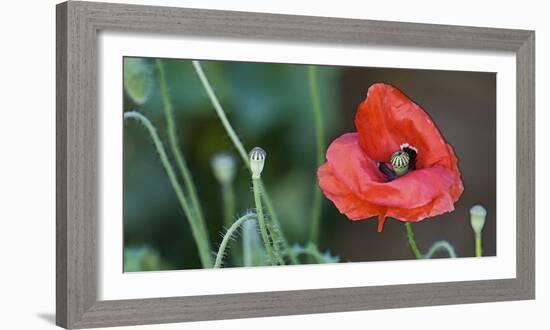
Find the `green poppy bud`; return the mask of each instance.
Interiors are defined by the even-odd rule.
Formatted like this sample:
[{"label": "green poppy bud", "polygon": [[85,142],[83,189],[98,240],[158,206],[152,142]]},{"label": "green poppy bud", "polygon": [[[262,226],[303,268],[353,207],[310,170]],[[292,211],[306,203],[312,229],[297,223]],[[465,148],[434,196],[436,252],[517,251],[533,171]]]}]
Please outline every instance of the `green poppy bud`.
[{"label": "green poppy bud", "polygon": [[481,235],[482,230],[484,226],[487,212],[485,208],[481,205],[474,205],[470,210],[470,223],[476,235]]},{"label": "green poppy bud", "polygon": [[236,172],[236,162],[234,156],[228,153],[217,153],[211,160],[211,165],[214,175],[218,181],[222,185],[226,185],[232,183],[234,179]]},{"label": "green poppy bud", "polygon": [[263,149],[259,147],[256,147],[251,150],[249,154],[250,158],[250,167],[252,174],[252,178],[254,179],[258,179],[261,177],[261,173],[263,170],[265,162],[266,157],[266,153]]},{"label": "green poppy bud", "polygon": [[136,104],[140,105],[144,103],[148,98],[152,88],[152,69],[147,60],[140,58],[124,58],[124,87],[127,94]]}]

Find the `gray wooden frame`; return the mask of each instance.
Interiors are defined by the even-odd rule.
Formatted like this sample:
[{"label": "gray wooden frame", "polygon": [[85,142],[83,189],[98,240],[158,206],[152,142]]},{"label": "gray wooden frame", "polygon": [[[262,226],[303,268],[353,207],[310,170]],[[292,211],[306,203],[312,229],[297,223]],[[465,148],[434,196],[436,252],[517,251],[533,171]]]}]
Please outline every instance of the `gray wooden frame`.
[{"label": "gray wooden frame", "polygon": [[[77,328],[238,318],[451,304],[531,299],[535,296],[535,70],[535,32],[531,31],[313,17],[220,11],[71,1],[57,5],[57,172],[56,323],[62,327]],[[98,301],[97,251],[98,233],[98,188],[97,33],[103,30],[271,40],[281,40],[303,43],[323,42],[362,45],[368,44],[441,48],[457,50],[463,49],[509,51],[516,53],[517,63],[517,278],[511,279],[291,291],[109,301]]]}]

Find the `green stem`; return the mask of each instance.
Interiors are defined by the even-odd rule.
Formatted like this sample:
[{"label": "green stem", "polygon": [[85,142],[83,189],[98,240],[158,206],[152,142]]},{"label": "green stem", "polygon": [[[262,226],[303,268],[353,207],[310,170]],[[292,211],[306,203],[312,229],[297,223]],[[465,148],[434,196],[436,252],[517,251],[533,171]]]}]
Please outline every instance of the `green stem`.
[{"label": "green stem", "polygon": [[253,222],[245,222],[242,227],[242,242],[243,264],[244,267],[249,267],[254,266],[265,265],[266,259],[266,254],[263,248],[262,239],[259,232],[258,228],[257,221]]},{"label": "green stem", "polygon": [[476,233],[475,236],[475,256],[477,257],[481,257],[482,255],[482,237],[481,233],[479,234]]},{"label": "green stem", "polygon": [[317,248],[314,243],[310,243],[304,248],[296,248],[295,254],[300,255],[306,255],[312,258],[312,260],[315,264],[319,264],[323,263],[323,257],[322,255]]},{"label": "green stem", "polygon": [[407,236],[409,245],[413,253],[417,259],[428,259],[432,258],[434,254],[440,250],[446,250],[450,258],[456,258],[457,256],[453,246],[449,242],[445,241],[437,241],[433,244],[424,256],[419,249],[415,240],[414,233],[412,229],[412,224],[406,221],[405,225],[407,232]]},{"label": "green stem", "polygon": [[[208,79],[205,74],[199,61],[192,61],[195,70],[200,80],[202,85],[206,92],[217,114],[232,142],[234,146],[237,150],[244,163],[250,171],[249,156],[238,136],[232,127],[215,93]],[[283,248],[287,253],[292,263],[298,263],[290,248],[283,232],[282,232],[280,223],[268,194],[261,180],[259,184],[261,187],[263,192],[261,197],[265,203],[266,209],[273,223],[279,230],[281,234],[281,241]]]},{"label": "green stem", "polygon": [[203,236],[203,232],[193,216],[192,210],[190,209],[189,204],[177,179],[175,172],[168,159],[166,152],[154,126],[147,117],[135,111],[124,112],[124,119],[134,119],[143,125],[148,131],[158,153],[161,161],[169,178],[169,180],[176,194],[178,200],[189,222],[193,236],[199,252],[199,254],[203,268],[210,268],[212,264],[210,253],[210,247],[207,240]]},{"label": "green stem", "polygon": [[424,259],[428,259],[432,258],[435,253],[441,250],[445,250],[448,254],[450,258],[456,258],[457,256],[453,246],[448,242],[446,241],[436,241],[430,248],[427,253],[423,256]]},{"label": "green stem", "polygon": [[189,169],[179,146],[177,135],[177,130],[167,84],[163,65],[160,59],[156,59],[156,64],[158,69],[160,86],[160,90],[163,102],[163,107],[166,120],[170,148],[176,160],[176,162],[183,178],[185,186],[190,196],[190,197],[196,217],[196,221],[199,225],[208,246],[210,246],[210,241],[208,237],[208,232],[202,209],[198,198],[196,189]]},{"label": "green stem", "polygon": [[283,249],[290,260],[291,264],[297,264],[299,263],[298,259],[291,249],[289,244],[282,230],[278,217],[274,209],[271,199],[267,196],[267,192],[264,185],[262,180],[260,178],[259,182],[262,192],[263,200],[276,232],[278,233],[278,240],[281,244]]},{"label": "green stem", "polygon": [[199,61],[192,61],[195,70],[198,75],[201,82],[214,108],[226,131],[237,150],[244,162],[249,167],[249,157],[243,145],[240,141],[237,134],[232,127],[214,91],[205,74]]},{"label": "green stem", "polygon": [[226,233],[223,238],[217,253],[214,268],[220,268],[223,261],[225,255],[225,251],[230,240],[234,233],[241,225],[247,221],[255,219],[257,215],[250,213],[241,217],[232,224],[228,229]]},{"label": "green stem", "polygon": [[[242,244],[243,262],[243,266],[245,267],[249,267],[253,265],[253,253],[254,249],[253,244],[252,233],[250,228],[244,227],[242,233]],[[248,226],[250,225],[245,225]]]},{"label": "green stem", "polygon": [[417,259],[422,259],[423,257],[416,243],[413,230],[412,229],[412,225],[408,222],[406,222],[405,225],[407,232],[407,236],[409,245],[414,255]]},{"label": "green stem", "polygon": [[[320,166],[324,162],[325,145],[323,116],[321,106],[317,81],[317,70],[315,66],[308,66],[308,76],[310,96],[313,110],[316,140],[317,162],[317,166]],[[322,197],[321,192],[315,179],[312,211],[311,216],[310,241],[316,243],[319,238],[319,228],[321,219]]]},{"label": "green stem", "polygon": [[266,226],[268,233],[269,237],[271,237],[274,255],[279,265],[284,265],[285,263],[280,248],[282,244],[281,237],[279,231],[280,230],[275,227],[274,226],[272,221],[266,221]]},{"label": "green stem", "polygon": [[315,186],[314,189],[313,201],[311,218],[310,239],[311,242],[317,243],[319,239],[319,230],[321,219],[322,195],[319,187]]},{"label": "green stem", "polygon": [[227,229],[233,224],[233,216],[235,213],[235,195],[234,190],[232,184],[222,184],[222,198],[223,204],[224,224]]},{"label": "green stem", "polygon": [[267,252],[269,259],[272,265],[276,265],[277,263],[274,255],[269,236],[267,231],[264,217],[263,213],[262,202],[260,195],[262,195],[260,191],[261,187],[260,179],[252,178],[253,186],[253,191],[256,210],[257,220],[259,225],[260,231],[266,252]]},{"label": "green stem", "polygon": [[[229,228],[233,225],[234,221],[233,215],[235,214],[235,196],[233,188],[232,183],[223,183],[221,186],[222,201],[223,211],[223,220],[224,228]],[[228,243],[230,244],[229,251],[233,252],[234,248],[234,244]],[[234,251],[236,253],[239,251]]]}]

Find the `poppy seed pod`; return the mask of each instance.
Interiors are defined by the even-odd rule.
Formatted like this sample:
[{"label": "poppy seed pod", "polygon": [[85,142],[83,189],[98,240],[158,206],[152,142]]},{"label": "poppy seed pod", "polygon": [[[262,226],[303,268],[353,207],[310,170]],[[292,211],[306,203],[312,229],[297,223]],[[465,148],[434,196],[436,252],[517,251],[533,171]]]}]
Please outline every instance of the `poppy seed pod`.
[{"label": "poppy seed pod", "polygon": [[231,154],[225,153],[217,153],[211,160],[211,165],[214,175],[220,184],[224,185],[229,184],[233,181],[236,173],[236,165],[235,158]]},{"label": "poppy seed pod", "polygon": [[481,235],[481,233],[485,223],[487,211],[486,210],[482,205],[474,205],[470,210],[470,223],[476,235]]},{"label": "poppy seed pod", "polygon": [[408,172],[410,158],[408,154],[405,152],[400,150],[396,152],[392,155],[391,160],[392,165],[395,172],[398,176],[402,176]]},{"label": "poppy seed pod", "polygon": [[259,179],[263,170],[265,162],[266,157],[266,153],[263,149],[259,147],[256,147],[251,150],[249,154],[250,160],[250,167],[252,174],[252,178],[255,179]]}]

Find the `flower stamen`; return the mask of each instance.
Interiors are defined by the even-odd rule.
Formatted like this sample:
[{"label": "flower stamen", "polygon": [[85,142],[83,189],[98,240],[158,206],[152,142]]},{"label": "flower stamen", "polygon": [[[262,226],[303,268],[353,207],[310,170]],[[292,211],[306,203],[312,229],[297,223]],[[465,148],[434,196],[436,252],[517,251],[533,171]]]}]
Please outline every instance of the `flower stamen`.
[{"label": "flower stamen", "polygon": [[416,148],[411,146],[407,144],[403,144],[402,146],[401,144],[401,150],[409,155],[409,164],[408,169],[410,170],[414,170],[416,167],[416,160],[417,154],[418,152]]},{"label": "flower stamen", "polygon": [[386,177],[389,180],[387,181],[392,181],[397,178],[397,175],[394,170],[389,167],[386,163],[381,162],[380,164],[379,162],[378,168]]}]

